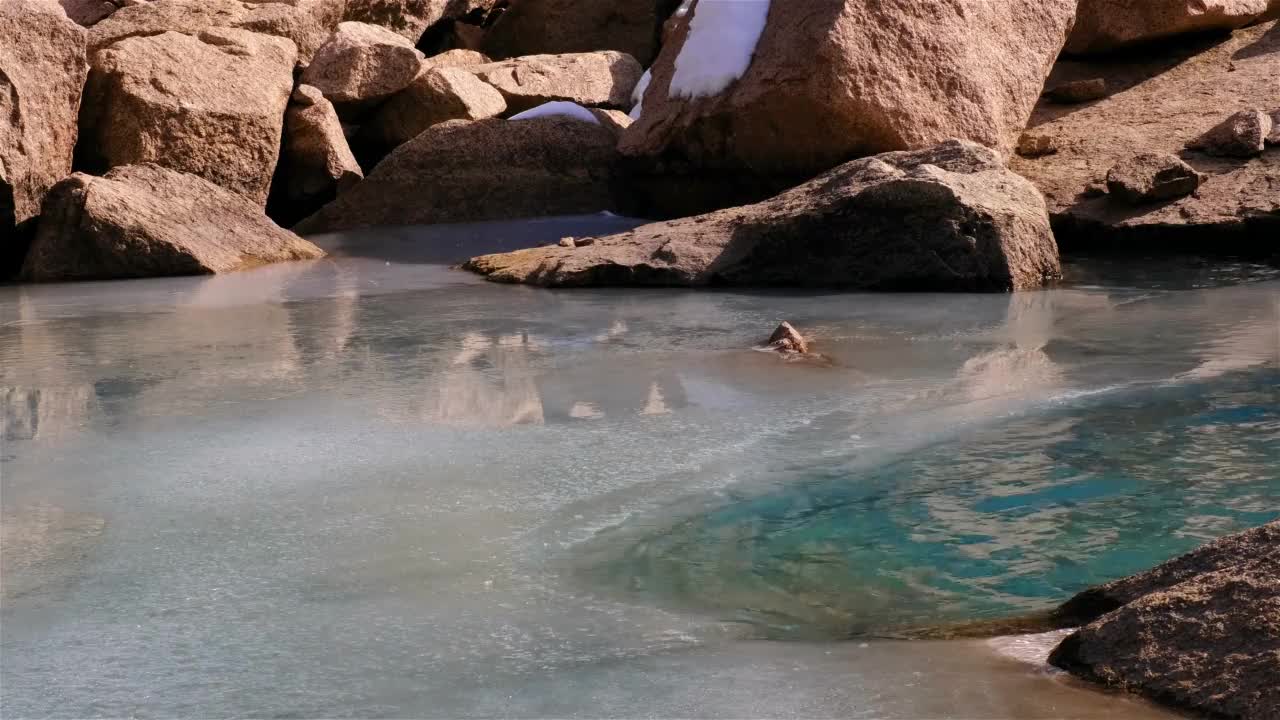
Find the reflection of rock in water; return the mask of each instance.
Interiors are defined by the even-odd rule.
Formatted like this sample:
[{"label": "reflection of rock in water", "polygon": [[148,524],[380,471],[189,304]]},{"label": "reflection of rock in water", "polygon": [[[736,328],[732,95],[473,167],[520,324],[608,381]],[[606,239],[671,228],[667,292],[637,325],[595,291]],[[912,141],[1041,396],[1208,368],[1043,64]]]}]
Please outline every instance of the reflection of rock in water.
[{"label": "reflection of rock in water", "polygon": [[86,422],[94,401],[94,389],[90,386],[33,388],[9,387],[0,388],[0,439],[5,441],[54,439],[65,435]]},{"label": "reflection of rock in water", "polygon": [[98,541],[105,526],[103,518],[92,514],[69,512],[57,507],[37,505],[6,513],[0,521],[0,595],[6,599],[16,598],[71,576],[92,545]]},{"label": "reflection of rock in water", "polygon": [[542,424],[543,412],[530,356],[540,348],[535,340],[523,335],[507,335],[492,337],[479,333],[467,333],[458,342],[445,369],[431,375],[422,391],[399,408],[383,411],[399,419],[471,427],[505,427],[523,424]]}]

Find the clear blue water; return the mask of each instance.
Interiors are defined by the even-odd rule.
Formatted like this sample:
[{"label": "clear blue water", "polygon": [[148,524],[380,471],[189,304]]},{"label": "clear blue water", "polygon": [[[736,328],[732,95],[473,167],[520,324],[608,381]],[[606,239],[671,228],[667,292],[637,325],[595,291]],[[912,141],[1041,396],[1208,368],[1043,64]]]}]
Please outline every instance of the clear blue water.
[{"label": "clear blue water", "polygon": [[[328,238],[335,258],[220,277],[0,289],[0,717],[591,717],[1161,718],[1160,710],[1093,691],[1003,656],[984,641],[903,641],[883,638],[907,627],[1010,615],[1051,606],[1082,586],[1142,568],[1207,539],[1275,516],[1280,489],[1280,281],[1261,266],[1077,263],[1067,288],[1013,296],[637,291],[552,292],[487,284],[444,265],[467,251],[618,226],[617,217]],[[829,363],[790,363],[752,349],[783,318],[807,330]]]}]

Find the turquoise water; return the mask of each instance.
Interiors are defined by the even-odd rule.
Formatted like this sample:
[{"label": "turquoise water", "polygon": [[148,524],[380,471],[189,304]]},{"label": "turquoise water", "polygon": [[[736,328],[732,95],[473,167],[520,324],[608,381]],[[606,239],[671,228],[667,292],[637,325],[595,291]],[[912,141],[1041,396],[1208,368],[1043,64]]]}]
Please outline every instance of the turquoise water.
[{"label": "turquoise water", "polygon": [[770,636],[854,636],[902,631],[986,618],[994,619],[1047,609],[1088,586],[1146,569],[1218,535],[1258,525],[1280,516],[1280,372],[1269,369],[1196,382],[1159,383],[1063,400],[1045,411],[1011,418],[872,467],[860,466],[856,452],[795,463],[776,472],[795,479],[773,481],[782,487],[757,495],[728,493],[715,507],[632,543],[621,558],[582,569],[583,576],[664,600],[700,604],[759,627]]},{"label": "turquoise water", "polygon": [[[1051,606],[1084,585],[1148,566],[1196,543],[1276,515],[1280,458],[1280,284],[1273,269],[1240,265],[1075,264],[1067,287],[1011,296],[641,291],[550,292],[488,284],[446,266],[462,253],[618,227],[618,217],[329,238],[335,257],[226,276],[0,289],[0,717],[420,717],[1163,718],[1161,711],[1074,685],[977,641],[903,641],[882,637],[924,625],[1000,617]],[[753,349],[784,318],[806,330],[825,362],[789,362]]]}]

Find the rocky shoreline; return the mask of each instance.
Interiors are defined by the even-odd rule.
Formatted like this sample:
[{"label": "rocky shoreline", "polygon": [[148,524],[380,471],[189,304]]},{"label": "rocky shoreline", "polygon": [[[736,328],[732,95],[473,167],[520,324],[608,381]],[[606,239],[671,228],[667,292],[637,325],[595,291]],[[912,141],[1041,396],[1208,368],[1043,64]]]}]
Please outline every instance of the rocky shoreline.
[{"label": "rocky shoreline", "polygon": [[[1160,0],[1144,10],[1118,0],[1016,0],[1007,7],[978,3],[964,12],[921,0],[725,4],[719,0],[619,0],[605,12],[558,0],[6,0],[0,17],[0,276],[44,281],[223,272],[322,254],[296,234],[284,244],[307,250],[277,253],[283,234],[606,211],[668,221],[622,236],[474,261],[468,266],[497,280],[540,284],[815,285],[868,289],[1006,291],[1053,282],[1059,249],[1278,256],[1272,240],[1280,231],[1280,3],[1270,0],[1213,3],[1203,13],[1173,0]],[[959,174],[943,160],[958,143],[972,145],[970,164],[989,169]],[[164,194],[141,180],[150,165],[184,175]],[[97,177],[113,182],[111,212],[95,207]],[[79,230],[69,229],[70,197],[85,199]],[[245,228],[224,244],[200,227]],[[212,200],[201,181],[246,201]]]}]

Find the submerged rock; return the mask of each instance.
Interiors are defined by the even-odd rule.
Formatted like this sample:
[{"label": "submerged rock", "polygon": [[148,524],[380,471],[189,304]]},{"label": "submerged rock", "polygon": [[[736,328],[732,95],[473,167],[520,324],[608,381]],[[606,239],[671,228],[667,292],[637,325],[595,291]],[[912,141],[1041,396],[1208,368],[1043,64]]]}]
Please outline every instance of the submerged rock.
[{"label": "submerged rock", "polygon": [[783,321],[764,344],[768,348],[784,354],[807,354],[809,350],[807,341],[789,322]]},{"label": "submerged rock", "polygon": [[755,285],[834,286],[886,290],[938,290],[1001,291],[1038,287],[1060,274],[1057,252],[1042,198],[1028,182],[1006,170],[999,154],[970,142],[950,141],[930,150],[886,154],[849,163],[762,203],[651,225],[570,248],[554,246],[474,258],[465,267],[496,281],[553,286],[628,285]]},{"label": "submerged rock", "polygon": [[0,0],[0,278],[9,274],[10,263],[21,259],[21,247],[9,246],[16,227],[39,215],[41,202],[47,191],[71,170],[73,150],[78,136],[77,115],[87,71],[84,30],[66,18],[57,5],[41,0]]},{"label": "submerged rock", "polygon": [[1084,592],[1064,605],[1058,613],[1063,620],[1091,621],[1063,641],[1050,656],[1051,663],[1085,679],[1137,693],[1173,707],[1216,717],[1249,720],[1267,720],[1280,716],[1280,564],[1280,521],[1220,540],[1142,574]]},{"label": "submerged rock", "polygon": [[95,171],[118,166],[152,163],[200,176],[265,206],[279,153],[285,112],[292,89],[296,50],[290,40],[241,30],[214,27],[195,36],[173,32],[123,40],[94,56],[80,121],[85,138],[80,147],[86,167]]},{"label": "submerged rock", "polygon": [[1136,204],[1171,199],[1187,195],[1195,191],[1201,180],[1201,175],[1175,155],[1145,153],[1137,155],[1116,165],[1107,174],[1107,187],[1112,196],[1130,204]]},{"label": "submerged rock", "polygon": [[1100,53],[1183,34],[1216,30],[1229,30],[1245,26],[1261,18],[1268,12],[1270,0],[1141,0],[1081,0],[1075,24],[1064,50],[1072,54]]},{"label": "submerged rock", "polygon": [[28,281],[58,281],[204,274],[230,272],[275,262],[319,258],[325,254],[319,248],[272,223],[253,202],[201,178],[149,164],[115,168],[100,178],[77,173],[60,183],[50,192],[21,276]]},{"label": "submerged rock", "polygon": [[550,117],[515,122],[499,119],[447,122],[432,126],[388,155],[363,181],[296,227],[302,233],[316,233],[363,227],[458,222],[597,212],[614,208],[612,188],[616,173],[615,132],[601,125],[568,118]]}]

